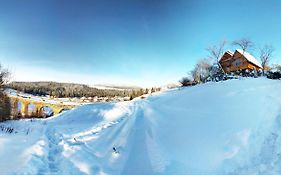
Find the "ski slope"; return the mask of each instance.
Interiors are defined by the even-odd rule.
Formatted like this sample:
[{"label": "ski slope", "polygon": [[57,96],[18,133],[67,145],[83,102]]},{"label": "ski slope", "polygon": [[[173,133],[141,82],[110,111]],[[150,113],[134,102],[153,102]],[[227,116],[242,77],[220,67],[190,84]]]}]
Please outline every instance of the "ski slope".
[{"label": "ski slope", "polygon": [[256,174],[281,174],[281,82],[262,78],[254,79],[250,78],[241,80],[231,80],[223,82],[205,84],[162,92],[144,99],[138,99],[128,102],[96,104],[85,105],[51,118],[46,119],[10,121],[0,125],[13,127],[16,132],[10,134],[0,131],[0,174],[63,174],[67,175],[74,174],[93,174],[104,175],[109,174],[136,175],[163,174],[222,175],[227,174],[232,175],[237,174],[241,175]]}]

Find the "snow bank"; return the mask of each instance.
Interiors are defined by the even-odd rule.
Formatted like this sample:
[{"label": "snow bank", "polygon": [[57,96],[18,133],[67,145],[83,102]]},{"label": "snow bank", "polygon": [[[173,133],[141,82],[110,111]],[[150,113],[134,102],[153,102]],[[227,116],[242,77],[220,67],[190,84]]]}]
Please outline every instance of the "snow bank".
[{"label": "snow bank", "polygon": [[[66,112],[58,116],[43,120],[8,122],[4,124],[15,127],[19,132],[15,134],[0,133],[0,162],[1,174],[117,174],[190,174],[194,175],[247,174],[279,174],[281,167],[281,97],[281,82],[260,78],[258,79],[232,80],[216,83],[209,83],[192,87],[172,90],[149,97],[143,100],[139,99],[128,102],[96,104],[85,105]],[[5,160],[5,157],[9,157],[10,162]]]}]

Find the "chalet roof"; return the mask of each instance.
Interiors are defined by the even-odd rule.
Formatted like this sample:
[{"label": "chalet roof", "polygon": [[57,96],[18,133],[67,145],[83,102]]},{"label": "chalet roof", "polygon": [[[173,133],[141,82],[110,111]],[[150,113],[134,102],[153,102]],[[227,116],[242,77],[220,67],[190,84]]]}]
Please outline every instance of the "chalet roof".
[{"label": "chalet roof", "polygon": [[259,67],[262,68],[262,66],[259,62],[259,61],[255,59],[252,55],[245,51],[243,53],[243,50],[239,49],[237,49],[236,52],[238,52],[243,55],[244,55],[244,56],[247,60],[253,64],[254,64]]},{"label": "chalet roof", "polygon": [[227,54],[228,54],[232,57],[234,53],[228,50],[228,51],[225,52],[219,60],[219,61]]},{"label": "chalet roof", "polygon": [[232,56],[233,56],[234,53],[233,52],[228,50],[229,51],[227,51],[223,54],[227,53]]}]

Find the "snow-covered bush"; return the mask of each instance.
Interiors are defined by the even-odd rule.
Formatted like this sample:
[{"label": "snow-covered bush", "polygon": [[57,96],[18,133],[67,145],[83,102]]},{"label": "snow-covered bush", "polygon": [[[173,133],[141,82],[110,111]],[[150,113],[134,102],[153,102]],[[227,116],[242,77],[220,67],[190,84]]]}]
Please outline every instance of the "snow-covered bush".
[{"label": "snow-covered bush", "polygon": [[274,64],[270,71],[267,71],[265,74],[267,78],[274,79],[281,79],[281,65],[276,64],[275,66]]},{"label": "snow-covered bush", "polygon": [[186,77],[184,77],[179,81],[182,86],[190,86],[195,85],[194,80],[193,82],[190,78]]},{"label": "snow-covered bush", "polygon": [[267,78],[272,79],[281,79],[281,71],[277,71],[275,72],[269,71],[267,74]]}]

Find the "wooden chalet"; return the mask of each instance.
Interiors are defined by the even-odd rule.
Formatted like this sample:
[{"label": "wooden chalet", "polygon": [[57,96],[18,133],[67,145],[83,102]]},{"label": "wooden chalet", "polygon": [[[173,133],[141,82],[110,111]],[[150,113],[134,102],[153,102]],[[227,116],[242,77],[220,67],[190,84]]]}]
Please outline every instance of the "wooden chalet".
[{"label": "wooden chalet", "polygon": [[229,51],[225,52],[219,62],[223,69],[225,73],[227,73],[242,70],[261,70],[262,68],[261,64],[250,54],[246,52],[244,52],[240,49],[238,49],[233,53]]}]

